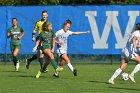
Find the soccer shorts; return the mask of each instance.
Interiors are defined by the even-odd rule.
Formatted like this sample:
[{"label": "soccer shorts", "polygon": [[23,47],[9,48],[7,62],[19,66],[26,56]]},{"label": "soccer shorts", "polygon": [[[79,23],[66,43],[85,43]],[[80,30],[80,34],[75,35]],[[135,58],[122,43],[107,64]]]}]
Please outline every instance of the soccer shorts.
[{"label": "soccer shorts", "polygon": [[42,45],[44,46],[41,46],[41,50],[44,51],[46,49],[51,49],[51,47],[46,45]]},{"label": "soccer shorts", "polygon": [[127,48],[123,48],[122,51],[121,58],[125,58],[129,60],[136,57],[137,55],[138,57],[138,54],[134,52],[130,51],[129,52]]},{"label": "soccer shorts", "polygon": [[16,48],[20,49],[21,48],[21,44],[19,45],[10,44],[10,47],[11,51],[15,50]]},{"label": "soccer shorts", "polygon": [[62,56],[63,54],[67,54],[67,51],[65,50],[57,49],[57,52],[59,56]]}]

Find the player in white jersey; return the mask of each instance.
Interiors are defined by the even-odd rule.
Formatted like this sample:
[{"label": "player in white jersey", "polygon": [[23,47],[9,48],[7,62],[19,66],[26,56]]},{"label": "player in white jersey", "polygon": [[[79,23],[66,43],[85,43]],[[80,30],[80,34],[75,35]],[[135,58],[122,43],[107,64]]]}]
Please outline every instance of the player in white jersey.
[{"label": "player in white jersey", "polygon": [[[88,32],[90,31],[84,32],[73,32],[69,30],[69,29],[71,25],[71,21],[69,20],[65,20],[67,21],[63,24],[63,28],[60,30],[56,32],[56,38],[58,41],[57,40],[58,46],[57,52],[60,57],[60,66],[64,66],[63,65],[65,61],[67,65],[72,72],[73,72],[74,76],[77,76],[77,70],[73,68],[73,66],[71,64],[70,60],[67,55],[67,40],[70,35],[86,34],[90,33]],[[54,75],[58,76],[55,74],[54,74]]]},{"label": "player in white jersey", "polygon": [[114,79],[118,77],[126,68],[128,61],[131,60],[135,61],[137,64],[129,76],[129,78],[130,78],[132,82],[136,83],[135,79],[134,78],[135,73],[137,73],[140,69],[140,63],[139,65],[140,61],[140,56],[138,54],[138,50],[136,49],[140,47],[140,44],[139,46],[138,42],[140,39],[140,24],[139,22],[136,26],[136,28],[134,32],[133,31],[129,38],[126,45],[122,50],[121,59],[121,64],[120,68],[117,69],[109,80],[108,83],[113,84],[114,84]]}]

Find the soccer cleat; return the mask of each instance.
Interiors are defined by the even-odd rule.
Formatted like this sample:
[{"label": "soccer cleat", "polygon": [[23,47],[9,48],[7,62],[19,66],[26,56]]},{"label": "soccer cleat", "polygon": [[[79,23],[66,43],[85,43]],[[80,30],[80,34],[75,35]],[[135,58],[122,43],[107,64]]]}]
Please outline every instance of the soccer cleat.
[{"label": "soccer cleat", "polygon": [[134,80],[134,76],[130,75],[129,76],[130,80],[135,83],[136,83],[135,78]]},{"label": "soccer cleat", "polygon": [[57,73],[61,72],[63,69],[62,67],[58,67],[56,70]]},{"label": "soccer cleat", "polygon": [[29,66],[30,62],[27,58],[26,60],[26,69],[29,69]]},{"label": "soccer cleat", "polygon": [[50,72],[48,71],[50,70],[46,69],[42,71],[44,72],[42,73],[45,73]]},{"label": "soccer cleat", "polygon": [[115,84],[113,80],[109,79],[108,82],[110,84]]},{"label": "soccer cleat", "polygon": [[59,74],[55,73],[52,75],[57,78],[59,78]]},{"label": "soccer cleat", "polygon": [[77,76],[77,71],[78,70],[74,69],[73,74],[75,76]]},{"label": "soccer cleat", "polygon": [[36,78],[39,78],[41,74],[41,70],[40,72],[39,70],[36,76]]}]

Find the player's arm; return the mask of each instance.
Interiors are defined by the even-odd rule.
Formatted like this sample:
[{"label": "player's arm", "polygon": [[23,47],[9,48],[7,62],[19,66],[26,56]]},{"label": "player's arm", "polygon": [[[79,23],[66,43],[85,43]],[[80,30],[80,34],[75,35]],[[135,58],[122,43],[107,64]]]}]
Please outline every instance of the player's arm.
[{"label": "player's arm", "polygon": [[21,36],[18,37],[19,40],[25,35],[23,29],[21,28],[20,32],[21,30]]},{"label": "player's arm", "polygon": [[56,40],[55,41],[56,36],[53,30],[52,31],[52,45],[51,52],[53,53],[55,48],[55,44]]},{"label": "player's arm", "polygon": [[36,51],[38,46],[40,42],[40,40],[38,40],[37,39],[36,44],[32,51],[35,52]]},{"label": "player's arm", "polygon": [[55,47],[55,43],[56,41],[54,37],[53,39],[51,51],[53,54]]},{"label": "player's arm", "polygon": [[75,35],[84,34],[89,34],[90,32],[91,31],[88,31],[84,32],[74,32],[71,34]]},{"label": "player's arm", "polygon": [[34,29],[32,33],[32,41],[35,41],[36,32],[37,28],[37,21],[34,27]]},{"label": "player's arm", "polygon": [[136,42],[137,38],[138,37],[134,36],[132,41],[134,46],[134,50],[136,53],[136,46],[137,48]]},{"label": "player's arm", "polygon": [[42,40],[41,34],[40,33],[38,40],[37,39],[36,44],[32,51],[35,52],[36,51],[38,46],[39,46],[39,44]]},{"label": "player's arm", "polygon": [[9,33],[7,33],[7,38],[10,38],[11,34]]},{"label": "player's arm", "polygon": [[12,34],[8,28],[7,33],[7,38],[11,38],[10,37]]}]

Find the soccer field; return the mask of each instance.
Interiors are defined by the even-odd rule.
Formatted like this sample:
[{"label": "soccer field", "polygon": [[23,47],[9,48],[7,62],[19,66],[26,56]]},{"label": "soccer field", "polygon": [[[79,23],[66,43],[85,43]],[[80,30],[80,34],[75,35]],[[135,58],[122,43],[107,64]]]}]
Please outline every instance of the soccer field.
[{"label": "soccer field", "polygon": [[[65,66],[63,71],[60,74],[60,78],[54,78],[52,75],[54,70],[53,70],[51,66],[49,66],[49,72],[47,73],[43,73],[41,77],[38,79],[34,78],[34,77],[39,69],[39,65],[37,64],[32,64],[29,70],[26,70],[24,65],[21,65],[20,67],[20,71],[18,72],[14,72],[13,65],[0,65],[0,93],[140,93],[140,72],[136,74],[136,76],[135,78],[137,82],[136,84],[133,84],[130,80],[126,81],[121,80],[121,77],[118,77],[115,81],[116,84],[115,85],[111,85],[106,83],[110,77],[113,73],[116,68],[118,68],[119,64],[112,64],[114,65],[106,64],[74,64],[74,67],[77,68],[78,72],[78,76],[76,77],[73,76],[73,75],[66,66]],[[129,65],[128,66],[126,72],[129,73],[133,69],[134,65],[135,64],[131,64]]]}]

